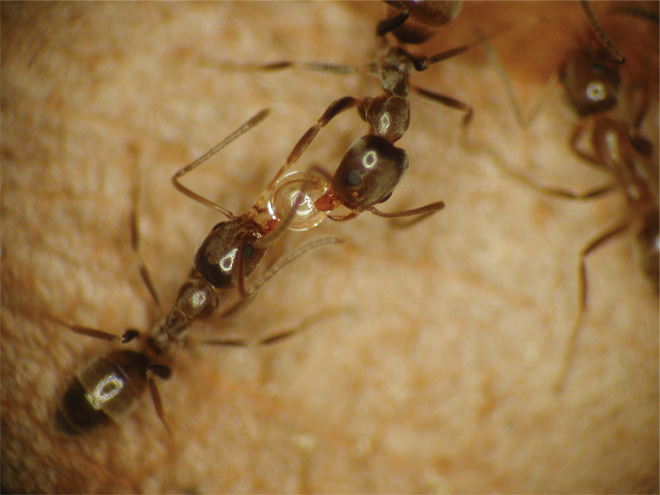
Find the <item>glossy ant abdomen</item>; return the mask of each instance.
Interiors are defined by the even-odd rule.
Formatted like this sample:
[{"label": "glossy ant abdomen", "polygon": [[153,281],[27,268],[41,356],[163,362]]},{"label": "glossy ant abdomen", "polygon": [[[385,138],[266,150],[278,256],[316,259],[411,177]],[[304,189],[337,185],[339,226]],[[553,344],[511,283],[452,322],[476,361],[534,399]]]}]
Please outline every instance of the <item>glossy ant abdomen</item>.
[{"label": "glossy ant abdomen", "polygon": [[[303,254],[322,247],[343,242],[338,237],[323,237],[308,242],[274,263],[249,289],[245,288],[245,280],[254,272],[266,253],[267,248],[286,230],[298,205],[297,199],[293,201],[291,210],[279,218],[266,217],[258,207],[237,218],[223,208],[194,193],[178,182],[178,178],[198,166],[215,153],[254,126],[268,114],[263,110],[209,152],[180,171],[173,178],[174,184],[187,195],[226,214],[231,220],[215,226],[196,252],[193,271],[188,280],[182,285],[172,309],[144,336],[132,328],[117,336],[100,330],[67,323],[55,317],[50,318],[80,334],[120,344],[127,344],[137,339],[139,346],[137,351],[129,350],[114,351],[94,360],[78,372],[64,394],[56,415],[56,425],[61,432],[72,434],[81,434],[119,420],[129,412],[148,388],[158,416],[169,431],[155,377],[166,379],[170,377],[175,354],[184,345],[192,323],[206,319],[217,311],[228,289],[237,288],[239,299],[220,314],[221,318],[233,313],[244,304],[268,281],[280,270]],[[159,300],[147,269],[139,254],[139,235],[134,204],[131,221],[132,247],[136,255],[141,276],[157,305]],[[288,331],[256,341],[262,344],[270,344],[294,332]],[[230,340],[226,345],[250,345],[249,341]],[[214,340],[212,344],[223,345],[223,340]],[[263,224],[257,223],[256,218],[263,220]]]}]

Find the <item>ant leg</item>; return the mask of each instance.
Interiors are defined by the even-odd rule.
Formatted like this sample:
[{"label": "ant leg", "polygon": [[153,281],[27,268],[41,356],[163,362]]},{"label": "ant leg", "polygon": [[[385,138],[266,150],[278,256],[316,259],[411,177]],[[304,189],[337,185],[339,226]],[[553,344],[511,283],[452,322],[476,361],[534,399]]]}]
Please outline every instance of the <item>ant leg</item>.
[{"label": "ant leg", "polygon": [[59,324],[68,328],[76,333],[94,338],[120,344],[126,344],[139,337],[140,337],[140,332],[134,329],[128,329],[121,335],[117,335],[93,328],[70,324],[50,314],[46,313],[45,316]]},{"label": "ant leg", "polygon": [[576,200],[588,200],[597,198],[616,190],[617,186],[615,183],[606,184],[596,188],[579,192],[574,191],[560,187],[547,186],[536,181],[519,171],[513,169],[502,163],[499,159],[495,159],[495,164],[501,171],[528,187],[546,195],[558,197],[563,199]]},{"label": "ant leg", "polygon": [[445,205],[441,200],[418,208],[396,212],[387,213],[379,210],[374,207],[367,209],[374,215],[386,218],[396,218],[420,215],[424,218],[429,215],[443,209]]},{"label": "ant leg", "polygon": [[602,43],[615,59],[614,61],[617,65],[621,65],[625,63],[625,58],[608,36],[605,34],[597,20],[587,0],[580,0],[580,3],[590,25]]},{"label": "ant leg", "polygon": [[248,297],[248,295],[245,289],[245,283],[246,279],[244,269],[244,264],[245,250],[247,246],[247,242],[245,237],[243,237],[240,242],[240,244],[236,255],[237,257],[237,268],[236,272],[237,282],[237,290],[239,294],[240,299],[244,299]]},{"label": "ant leg", "polygon": [[426,90],[418,87],[413,87],[411,88],[421,95],[431,100],[452,108],[465,112],[465,116],[463,117],[462,126],[465,127],[470,123],[473,116],[473,109],[471,106],[456,99]]},{"label": "ant leg", "polygon": [[423,71],[427,69],[432,65],[438,62],[452,58],[463,53],[472,48],[472,45],[465,45],[448,50],[429,57],[417,57],[411,58],[416,71]]},{"label": "ant leg", "polygon": [[300,157],[308,147],[322,128],[326,126],[334,117],[360,104],[363,100],[347,96],[333,101],[318,120],[316,124],[309,128],[296,144],[287,158],[286,162],[275,175],[264,191],[256,201],[255,205],[263,205],[264,201],[270,196],[276,183],[282,176]]},{"label": "ant leg", "polygon": [[303,320],[300,324],[295,327],[281,330],[270,335],[253,340],[249,339],[213,339],[200,341],[201,344],[210,345],[234,347],[244,347],[268,345],[274,344],[291,337],[305,330],[323,319],[337,314],[337,308],[320,312]]},{"label": "ant leg", "polygon": [[219,316],[222,317],[227,317],[235,312],[252,298],[260,288],[274,276],[278,272],[287,265],[308,252],[330,245],[342,244],[346,241],[340,237],[332,236],[328,236],[315,239],[299,247],[293,252],[274,263],[251,288],[247,289],[243,288],[243,292],[239,301],[230,307]]},{"label": "ant leg", "polygon": [[585,128],[585,124],[579,124],[575,129],[570,137],[569,144],[574,153],[587,163],[590,165],[594,166],[600,170],[603,170],[603,160],[599,158],[596,154],[586,152],[579,147],[578,143],[583,134]]},{"label": "ant leg", "polygon": [[651,12],[639,7],[626,5],[622,6],[613,6],[608,10],[612,13],[623,15],[627,15],[635,17],[659,24],[660,24],[660,18],[657,13]]},{"label": "ant leg", "polygon": [[377,24],[376,35],[382,37],[391,32],[403,24],[410,16],[410,11],[406,5],[402,2],[395,1],[391,1],[387,2],[402,11],[400,13],[388,19],[381,21]]},{"label": "ant leg", "polygon": [[134,184],[132,192],[132,206],[130,222],[131,242],[131,246],[137,258],[137,264],[140,275],[150,294],[158,309],[161,310],[161,306],[160,299],[147,266],[140,254],[139,250],[140,238],[139,226],[137,210],[139,201],[140,185],[140,178],[139,167],[134,166]]},{"label": "ant leg", "polygon": [[288,167],[297,161],[311,143],[318,133],[323,128],[334,118],[338,115],[360,104],[363,100],[347,96],[333,101],[314,125],[301,137],[292,150],[287,159],[286,167]]},{"label": "ant leg", "polygon": [[204,65],[227,71],[268,71],[273,72],[282,70],[293,69],[323,72],[327,72],[341,75],[352,74],[358,72],[358,68],[354,66],[348,65],[319,62],[306,62],[284,61],[261,63],[239,63],[228,61],[215,62],[209,61],[205,61]]},{"label": "ant leg", "polygon": [[[514,179],[531,188],[543,194],[571,200],[588,200],[600,197],[613,191],[617,188],[617,184],[611,183],[584,191],[578,192],[560,187],[547,186],[536,181],[520,171],[511,168],[505,164],[499,159],[495,159],[494,163],[500,170]],[[579,126],[573,134],[570,141],[572,150],[581,158],[592,165],[596,165],[602,168],[602,164],[597,158],[586,153],[577,147],[577,142],[582,131],[582,126]]]},{"label": "ant leg", "polygon": [[525,129],[532,123],[547,100],[551,90],[558,79],[559,75],[558,71],[553,72],[553,74],[546,84],[541,96],[527,118],[523,117],[520,105],[513,91],[511,83],[506,72],[493,47],[481,30],[477,28],[476,33],[482,41],[482,47],[491,66],[496,73],[503,87],[508,100],[513,110],[516,120],[521,127]]},{"label": "ant leg", "polygon": [[567,349],[565,353],[560,375],[555,385],[554,389],[557,394],[562,392],[572,363],[572,359],[575,353],[577,339],[587,307],[588,301],[588,282],[586,264],[587,257],[600,247],[613,238],[626,231],[630,226],[630,220],[626,219],[599,235],[584,246],[580,253],[580,262],[578,276],[578,285],[579,297],[578,312],[569,340]]},{"label": "ant leg", "polygon": [[215,209],[231,220],[235,218],[233,214],[228,210],[213,202],[195,193],[180,183],[179,179],[205,162],[219,151],[264,120],[269,113],[269,109],[264,109],[258,113],[233,132],[223,140],[200,157],[183,168],[178,171],[172,178],[172,184],[182,193],[200,203],[210,208]]},{"label": "ant leg", "polygon": [[168,379],[171,375],[171,370],[169,367],[161,365],[149,365],[146,370],[146,378],[151,397],[157,414],[159,418],[165,427],[171,438],[173,436],[173,432],[165,416],[162,400],[155,381],[154,376],[157,376],[162,379]]}]

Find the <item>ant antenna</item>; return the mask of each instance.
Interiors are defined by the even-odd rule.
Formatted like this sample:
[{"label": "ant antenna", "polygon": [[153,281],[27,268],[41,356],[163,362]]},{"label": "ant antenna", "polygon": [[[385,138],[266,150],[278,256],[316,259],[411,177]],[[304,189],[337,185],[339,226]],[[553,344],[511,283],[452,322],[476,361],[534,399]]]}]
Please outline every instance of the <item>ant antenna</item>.
[{"label": "ant antenna", "polygon": [[229,135],[223,140],[200,157],[177,172],[172,178],[172,184],[182,193],[196,201],[210,208],[217,210],[231,220],[236,218],[230,211],[192,191],[178,181],[179,179],[205,162],[215,154],[264,120],[268,115],[270,111],[268,108],[262,110]]}]

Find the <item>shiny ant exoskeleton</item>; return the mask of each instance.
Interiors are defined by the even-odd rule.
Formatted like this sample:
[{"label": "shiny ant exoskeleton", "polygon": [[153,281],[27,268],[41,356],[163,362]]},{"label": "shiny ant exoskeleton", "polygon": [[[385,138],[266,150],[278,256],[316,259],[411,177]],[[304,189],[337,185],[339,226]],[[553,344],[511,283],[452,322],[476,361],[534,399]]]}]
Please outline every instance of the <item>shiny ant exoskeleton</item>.
[{"label": "shiny ant exoskeleton", "polygon": [[[650,105],[650,94],[654,83],[646,84],[626,79],[626,74],[621,65],[623,58],[612,59],[597,40],[589,39],[567,57],[559,72],[559,78],[572,108],[581,120],[572,132],[569,143],[573,152],[585,162],[609,174],[613,181],[605,186],[582,192],[541,185],[518,172],[506,169],[507,172],[526,184],[544,193],[564,198],[581,200],[599,197],[614,190],[622,192],[627,202],[627,212],[623,217],[593,238],[580,250],[578,277],[578,313],[572,330],[556,390],[560,391],[563,387],[569,370],[588,301],[586,258],[613,238],[634,227],[639,228],[636,239],[641,267],[658,293],[658,272],[660,239],[658,233],[658,169],[657,152],[651,142],[640,135],[640,129]],[[485,41],[484,47],[502,82],[520,125],[525,128],[531,121],[524,120],[508,80],[491,46]]]},{"label": "shiny ant exoskeleton", "polygon": [[[463,125],[469,124],[473,114],[472,107],[456,99],[412,86],[409,81],[412,71],[423,71],[438,62],[454,57],[468,50],[470,46],[462,46],[428,57],[414,56],[398,46],[390,47],[385,37],[387,33],[405,21],[412,11],[414,18],[423,19],[433,17],[431,13],[436,7],[433,2],[415,2],[415,6],[406,7],[406,16],[395,16],[396,21],[386,21],[378,27],[379,61],[368,64],[366,73],[379,78],[383,91],[379,96],[359,98],[348,96],[333,101],[318,120],[298,141],[283,166],[273,180],[273,189],[290,187],[284,174],[297,161],[314,139],[320,130],[339,114],[355,107],[359,115],[370,127],[370,133],[354,142],[344,156],[332,177],[316,167],[317,175],[309,187],[314,189],[320,184],[320,195],[312,202],[315,209],[322,212],[328,212],[328,217],[334,220],[348,220],[365,211],[384,217],[403,217],[430,214],[443,208],[445,203],[437,202],[418,208],[392,213],[383,213],[375,206],[387,200],[404,177],[409,167],[409,160],[406,151],[393,145],[407,132],[410,122],[409,92],[413,90],[432,100],[464,112]],[[214,63],[218,68],[246,70],[276,70],[295,68],[342,73],[356,72],[354,67],[319,63],[297,63],[290,60],[272,63],[255,64]],[[348,208],[348,213],[336,216],[329,213],[341,206]],[[439,2],[456,5],[448,9],[457,15],[460,2]],[[293,175],[290,180],[297,182],[301,180],[299,175]]]},{"label": "shiny ant exoskeleton", "polygon": [[[51,316],[56,321],[77,333],[112,342],[126,344],[136,339],[140,342],[138,350],[117,350],[96,359],[80,370],[63,395],[56,417],[56,425],[61,431],[71,434],[81,434],[118,420],[128,412],[148,388],[158,416],[169,431],[155,377],[165,379],[169,378],[176,351],[185,344],[191,323],[205,319],[217,311],[224,295],[220,290],[237,288],[239,300],[221,313],[221,318],[237,310],[282,268],[307,252],[329,245],[344,242],[338,237],[325,237],[310,241],[276,262],[248,290],[245,286],[246,279],[254,272],[269,246],[287,229],[295,211],[280,219],[264,216],[257,204],[246,213],[237,217],[218,205],[198,195],[179,183],[178,179],[199,165],[264,119],[269,111],[265,110],[256,115],[207,153],[175,174],[172,180],[176,187],[190,197],[227,215],[231,221],[215,225],[195,254],[194,267],[187,281],[181,286],[172,309],[145,335],[131,328],[119,336],[101,330],[70,324]],[[158,307],[159,300],[148,272],[138,253],[139,236],[134,208],[131,227],[132,247],[137,256],[140,274]],[[299,328],[282,332],[254,341],[239,339],[207,341],[215,345],[241,346],[271,344],[296,332]]]}]

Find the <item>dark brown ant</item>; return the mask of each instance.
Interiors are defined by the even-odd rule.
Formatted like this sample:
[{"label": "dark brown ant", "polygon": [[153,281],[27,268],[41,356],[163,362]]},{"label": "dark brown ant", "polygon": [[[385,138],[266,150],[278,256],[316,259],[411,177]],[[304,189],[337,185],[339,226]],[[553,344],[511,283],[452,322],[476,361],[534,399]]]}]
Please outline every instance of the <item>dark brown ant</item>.
[{"label": "dark brown ant", "polygon": [[[608,54],[594,42],[587,42],[570,54],[560,70],[559,79],[577,116],[582,119],[570,136],[570,147],[576,155],[589,164],[609,173],[614,182],[585,192],[576,192],[561,188],[544,186],[517,172],[505,169],[509,173],[526,184],[544,193],[564,198],[582,200],[595,198],[616,190],[623,192],[628,206],[627,214],[588,242],[580,251],[578,276],[579,298],[578,309],[556,390],[561,391],[567,377],[584,315],[587,309],[588,291],[586,264],[587,257],[610,240],[635,226],[639,228],[637,236],[640,263],[644,272],[652,282],[657,295],[660,239],[659,235],[658,192],[659,177],[657,155],[651,142],[641,136],[639,130],[649,105],[650,87],[634,86],[632,82],[623,80],[619,60],[607,60]],[[491,46],[485,41],[484,47],[504,86],[519,123],[525,128],[530,122],[524,121],[509,82]],[[587,150],[581,145],[587,142]]]},{"label": "dark brown ant", "polygon": [[[384,92],[376,97],[355,98],[350,96],[340,98],[331,103],[316,123],[299,140],[271,184],[276,189],[275,183],[279,181],[279,187],[287,187],[284,174],[301,156],[322,128],[340,113],[356,107],[359,115],[370,127],[370,134],[357,140],[345,154],[332,177],[318,168],[314,169],[324,178],[317,177],[315,185],[324,184],[321,188],[326,190],[312,202],[317,211],[330,212],[343,205],[349,212],[342,215],[327,215],[330,219],[339,221],[351,219],[365,211],[381,216],[391,218],[430,214],[443,208],[444,202],[435,202],[422,207],[393,213],[383,213],[374,206],[388,200],[410,167],[407,152],[393,145],[406,133],[410,123],[410,105],[408,99],[411,89],[432,100],[464,112],[463,126],[468,126],[473,114],[473,107],[453,98],[409,85],[410,74],[414,71],[423,71],[436,63],[456,56],[468,50],[471,46],[462,46],[428,57],[414,56],[398,46],[390,47],[385,37],[387,33],[403,23],[412,11],[414,19],[442,17],[436,10],[443,10],[433,2],[411,2],[415,5],[407,5],[406,16],[395,16],[396,21],[383,21],[377,30],[379,47],[379,61],[368,64],[366,73],[379,78]],[[344,74],[357,71],[354,67],[319,63],[297,63],[290,60],[272,63],[255,64],[213,63],[217,67],[236,70],[279,70],[291,68],[325,71]],[[447,16],[451,10],[457,15],[461,2],[437,2],[455,5],[444,12]],[[298,175],[292,180],[301,181]]]},{"label": "dark brown ant", "polygon": [[[269,217],[265,225],[257,223],[261,213],[256,205],[247,213],[237,217],[218,205],[194,193],[180,184],[178,179],[199,165],[264,119],[268,112],[264,110],[248,121],[208,152],[175,174],[172,180],[176,187],[189,196],[224,213],[231,220],[216,225],[197,251],[192,272],[180,289],[172,309],[145,336],[133,329],[128,329],[121,335],[115,335],[101,330],[70,324],[51,316],[57,322],[82,335],[123,344],[139,339],[139,350],[118,350],[96,359],[78,372],[64,394],[56,416],[56,425],[61,431],[71,434],[82,434],[119,419],[130,411],[148,388],[158,416],[170,432],[155,378],[169,379],[176,351],[186,343],[188,330],[193,322],[207,318],[218,310],[223,296],[221,289],[238,288],[239,300],[219,315],[223,317],[234,312],[245,303],[269,280],[280,270],[307,252],[329,245],[344,242],[338,237],[325,237],[308,242],[272,265],[249,289],[244,288],[246,280],[255,270],[270,244],[286,230],[293,215],[278,220]],[[140,274],[157,306],[159,300],[148,272],[138,253],[139,237],[134,206],[131,225],[132,247],[137,257]],[[300,327],[253,341],[238,339],[207,341],[211,344],[231,346],[266,345],[276,342],[298,331]],[[270,235],[268,242],[261,241]]]}]

